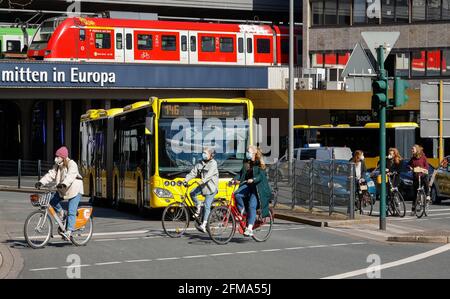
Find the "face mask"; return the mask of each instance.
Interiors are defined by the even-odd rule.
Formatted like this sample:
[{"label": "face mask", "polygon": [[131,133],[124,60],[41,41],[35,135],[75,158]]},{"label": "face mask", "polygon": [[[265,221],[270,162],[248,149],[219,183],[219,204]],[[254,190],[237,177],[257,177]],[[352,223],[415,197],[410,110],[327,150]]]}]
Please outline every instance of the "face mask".
[{"label": "face mask", "polygon": [[56,157],[55,159],[55,163],[60,166],[63,162],[63,159],[60,157]]},{"label": "face mask", "polygon": [[392,155],[387,155],[389,156],[386,158],[391,159],[394,157]]},{"label": "face mask", "polygon": [[249,152],[246,153],[246,157],[248,160],[252,160],[253,156],[253,154]]},{"label": "face mask", "polygon": [[205,161],[209,160],[208,157],[209,156],[205,153],[202,153],[202,159]]},{"label": "face mask", "polygon": [[360,159],[362,162],[364,160],[364,156],[361,156]]}]

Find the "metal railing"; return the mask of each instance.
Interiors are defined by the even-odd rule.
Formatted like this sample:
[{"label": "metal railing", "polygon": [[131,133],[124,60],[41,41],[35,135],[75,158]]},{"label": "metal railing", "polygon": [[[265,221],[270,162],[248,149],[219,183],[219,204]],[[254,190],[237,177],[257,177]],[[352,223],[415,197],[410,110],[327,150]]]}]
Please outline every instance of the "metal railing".
[{"label": "metal railing", "polygon": [[53,166],[54,162],[42,161],[40,160],[36,161],[22,160],[0,160],[0,186],[15,187],[19,188],[26,187],[33,187],[36,182],[41,179],[41,177],[47,173],[49,169]]},{"label": "metal railing", "polygon": [[343,214],[354,220],[354,206],[356,193],[354,176],[355,170],[354,163],[331,160],[327,161],[307,160],[294,161],[294,175],[290,178],[288,162],[279,162],[270,166],[268,171],[269,181],[274,192],[274,207],[278,204],[283,204],[290,205],[293,209],[296,207],[301,207],[310,211],[316,210],[326,212],[330,215],[334,213]]}]

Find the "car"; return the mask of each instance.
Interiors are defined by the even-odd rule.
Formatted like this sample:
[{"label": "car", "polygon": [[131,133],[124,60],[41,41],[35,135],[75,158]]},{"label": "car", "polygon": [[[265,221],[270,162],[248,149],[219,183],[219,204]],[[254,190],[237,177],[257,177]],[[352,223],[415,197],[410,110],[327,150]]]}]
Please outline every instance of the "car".
[{"label": "car", "polygon": [[[405,201],[407,200],[412,201],[416,195],[417,190],[414,190],[413,183],[413,174],[409,166],[409,159],[405,159],[401,161],[400,174],[400,182],[398,188],[402,195]],[[377,168],[370,175],[372,179],[376,181],[376,179],[379,174],[379,169]],[[429,175],[430,180],[435,170],[433,166],[429,165]],[[381,185],[377,184],[376,189],[378,199],[380,192],[380,186]]]},{"label": "car", "polygon": [[450,156],[444,157],[444,159],[439,168],[435,172],[432,177],[431,182],[432,186],[431,193],[431,197],[433,204],[440,204],[442,200],[450,198]]}]

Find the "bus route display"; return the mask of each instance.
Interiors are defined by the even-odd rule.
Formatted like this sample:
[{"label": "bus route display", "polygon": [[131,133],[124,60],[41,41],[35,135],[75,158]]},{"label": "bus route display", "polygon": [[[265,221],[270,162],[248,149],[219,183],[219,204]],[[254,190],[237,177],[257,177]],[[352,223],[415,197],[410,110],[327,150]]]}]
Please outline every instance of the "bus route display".
[{"label": "bus route display", "polygon": [[202,118],[209,118],[213,117],[218,118],[243,118],[246,114],[246,110],[245,105],[227,104],[215,104],[209,103],[205,104],[197,103],[163,103],[161,107],[161,118],[177,118],[181,117],[190,119],[195,117],[195,112],[199,113],[201,111]]}]

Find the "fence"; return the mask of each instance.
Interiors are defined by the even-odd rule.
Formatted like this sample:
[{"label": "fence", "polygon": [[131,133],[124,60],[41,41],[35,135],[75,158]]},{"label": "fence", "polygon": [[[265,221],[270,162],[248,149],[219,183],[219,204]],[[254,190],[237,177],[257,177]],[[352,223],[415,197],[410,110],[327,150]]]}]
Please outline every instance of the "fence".
[{"label": "fence", "polygon": [[306,160],[294,161],[294,172],[293,176],[289,176],[289,166],[288,162],[279,162],[271,166],[268,171],[269,181],[274,192],[274,205],[279,203],[289,205],[293,208],[298,207],[302,207],[311,211],[314,210],[326,211],[330,214],[335,213],[345,214],[352,219],[354,218],[355,187],[354,174],[354,164],[349,162],[332,160],[328,161]]},{"label": "fence", "polygon": [[18,160],[0,160],[0,185],[4,186],[21,188],[24,187],[34,187],[34,184],[53,166],[54,162],[43,161],[39,160],[38,161]]}]

